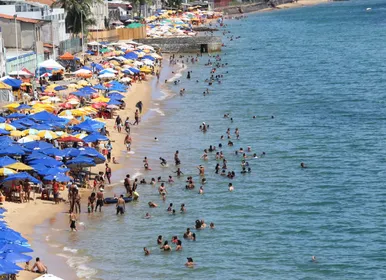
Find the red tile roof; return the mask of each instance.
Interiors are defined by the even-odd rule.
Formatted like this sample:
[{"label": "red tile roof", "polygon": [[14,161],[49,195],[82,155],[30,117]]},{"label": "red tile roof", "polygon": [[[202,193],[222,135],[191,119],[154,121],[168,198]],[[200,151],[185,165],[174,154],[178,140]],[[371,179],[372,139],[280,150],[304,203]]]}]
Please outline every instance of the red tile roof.
[{"label": "red tile roof", "polygon": [[45,4],[50,6],[56,1],[54,0],[27,0],[27,2],[36,2],[41,4]]},{"label": "red tile roof", "polygon": [[[21,17],[17,17],[17,21],[29,23],[38,23],[39,21],[39,20],[27,18]],[[9,15],[1,14],[0,13],[0,18],[8,19],[10,20],[14,20],[14,17]]]}]

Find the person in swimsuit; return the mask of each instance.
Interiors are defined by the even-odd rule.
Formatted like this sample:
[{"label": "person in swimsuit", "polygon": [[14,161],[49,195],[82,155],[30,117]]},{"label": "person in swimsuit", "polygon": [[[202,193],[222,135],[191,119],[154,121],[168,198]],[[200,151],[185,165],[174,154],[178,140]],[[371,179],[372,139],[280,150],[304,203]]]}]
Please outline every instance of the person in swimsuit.
[{"label": "person in swimsuit", "polygon": [[[39,257],[37,257],[35,263],[32,268],[31,271],[38,273],[43,274],[47,273],[48,269],[45,265],[41,262]],[[36,267],[36,271],[35,269]]]},{"label": "person in swimsuit", "polygon": [[94,212],[95,195],[94,191],[88,198],[88,202],[87,206],[88,210],[89,213]]},{"label": "person in swimsuit", "polygon": [[169,246],[168,241],[165,241],[163,245],[160,249],[164,250],[165,251],[172,251],[172,248]]},{"label": "person in swimsuit", "polygon": [[201,176],[205,176],[205,168],[201,165],[200,164],[197,168],[199,169],[199,175]]},{"label": "person in swimsuit", "polygon": [[215,226],[213,222],[210,223],[210,228],[213,229],[215,228]]},{"label": "person in swimsuit", "polygon": [[183,172],[179,169],[181,168],[178,168],[177,171],[173,172],[176,173],[179,178],[182,174],[183,176]]},{"label": "person in swimsuit", "polygon": [[146,256],[150,255],[150,252],[145,246],[143,250],[144,250],[145,257]]},{"label": "person in swimsuit", "polygon": [[126,190],[126,193],[130,196],[132,193],[131,183],[130,179],[130,175],[128,174],[127,174],[125,179],[124,182],[124,186]]},{"label": "person in swimsuit", "polygon": [[187,227],[187,231],[184,233],[183,238],[184,238],[186,239],[191,238],[192,234],[189,227],[188,229]]},{"label": "person in swimsuit", "polygon": [[195,264],[192,258],[190,257],[188,257],[187,259],[187,263],[186,261],[185,266],[189,267],[193,267]]},{"label": "person in swimsuit", "polygon": [[162,235],[159,235],[157,239],[157,244],[160,245],[162,244],[163,240],[163,239]]},{"label": "person in swimsuit", "polygon": [[97,200],[95,209],[95,213],[96,212],[99,205],[99,212],[101,212],[101,209],[104,204],[104,196],[103,191],[105,190],[101,187],[99,191],[96,196]]},{"label": "person in swimsuit", "polygon": [[162,165],[160,166],[166,166],[167,165],[167,161],[163,158],[161,157],[159,158],[161,162],[160,164]]},{"label": "person in swimsuit", "polygon": [[183,213],[187,212],[186,211],[185,204],[181,204],[180,212]]},{"label": "person in swimsuit", "polygon": [[76,216],[74,212],[70,211],[69,215],[70,227],[71,231],[77,231],[76,226]]},{"label": "person in swimsuit", "polygon": [[117,210],[116,214],[118,215],[119,214],[123,215],[125,211],[125,201],[122,194],[121,196],[120,194],[120,198],[119,196],[118,201],[116,205],[116,212]]},{"label": "person in swimsuit", "polygon": [[181,240],[177,240],[176,252],[177,251],[183,250],[182,249],[182,244]]}]

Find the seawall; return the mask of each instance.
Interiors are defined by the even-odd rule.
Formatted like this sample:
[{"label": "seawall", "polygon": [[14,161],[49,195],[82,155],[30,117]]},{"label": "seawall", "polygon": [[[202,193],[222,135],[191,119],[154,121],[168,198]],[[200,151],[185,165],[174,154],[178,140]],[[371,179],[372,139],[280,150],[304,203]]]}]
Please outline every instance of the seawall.
[{"label": "seawall", "polygon": [[228,15],[241,14],[239,9],[241,9],[243,13],[247,13],[254,12],[265,9],[274,7],[271,5],[273,4],[276,6],[283,4],[291,3],[294,1],[292,0],[282,0],[266,1],[262,0],[262,1],[250,4],[244,4],[232,6],[222,7],[216,8],[215,11],[222,12],[225,14],[223,15]]},{"label": "seawall", "polygon": [[155,38],[151,38],[141,39],[135,40],[141,43],[151,45],[160,48],[162,52],[171,53],[176,53],[180,52],[189,53],[196,53],[201,52],[205,53],[210,52],[216,52],[221,51],[222,43],[221,37],[215,36],[196,36],[194,37],[175,37]]}]

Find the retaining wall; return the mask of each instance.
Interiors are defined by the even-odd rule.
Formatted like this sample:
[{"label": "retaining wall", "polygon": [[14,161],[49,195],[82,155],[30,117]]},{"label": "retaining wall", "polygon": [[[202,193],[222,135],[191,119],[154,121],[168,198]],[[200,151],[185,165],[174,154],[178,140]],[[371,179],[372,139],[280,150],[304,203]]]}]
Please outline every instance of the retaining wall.
[{"label": "retaining wall", "polygon": [[276,0],[265,2],[267,1],[262,0],[262,1],[250,4],[240,5],[231,6],[225,7],[221,7],[214,9],[217,11],[222,11],[225,15],[240,14],[239,8],[240,10],[240,7],[243,12],[244,13],[248,13],[257,11],[271,7],[270,3],[274,3],[276,5],[291,3],[294,1],[292,0]]},{"label": "retaining wall", "polygon": [[222,42],[221,37],[213,36],[198,36],[194,37],[178,37],[156,38],[151,38],[135,40],[141,43],[151,45],[160,48],[162,52],[167,52],[176,53],[180,52],[187,53],[196,53],[201,52],[203,44],[207,51],[208,52],[216,52],[221,51]]}]

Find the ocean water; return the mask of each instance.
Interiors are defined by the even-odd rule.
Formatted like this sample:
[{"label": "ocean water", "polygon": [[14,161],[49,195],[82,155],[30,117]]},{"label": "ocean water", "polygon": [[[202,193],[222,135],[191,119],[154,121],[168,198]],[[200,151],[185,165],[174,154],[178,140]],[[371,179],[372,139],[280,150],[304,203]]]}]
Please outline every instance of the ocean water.
[{"label": "ocean water", "polygon": [[[127,204],[127,214],[116,217],[113,206],[105,206],[102,213],[82,214],[78,233],[52,232],[50,240],[60,244],[60,256],[76,269],[80,278],[89,279],[386,279],[385,189],[386,89],[386,37],[386,2],[378,0],[331,3],[318,6],[250,15],[247,19],[227,21],[229,34],[225,36],[221,63],[229,63],[215,73],[224,75],[222,83],[209,86],[204,82],[212,68],[204,65],[209,59],[207,54],[200,58],[200,62],[187,67],[192,71],[192,80],[186,80],[186,72],[179,73],[180,84],[166,89],[163,84],[164,72],[160,82],[153,81],[155,92],[152,107],[139,128],[134,128],[135,153],[127,159],[127,168],[114,174],[116,180],[122,179],[127,172],[148,179],[160,176],[165,179],[174,172],[173,153],[180,150],[181,168],[185,176],[168,187],[167,202],[162,202],[155,186],[139,185],[140,201]],[[156,242],[158,234],[169,240],[175,235],[181,238],[187,227],[193,228],[196,218],[215,223],[216,228],[196,231],[197,242],[182,240],[183,251],[169,253],[161,252]],[[204,149],[220,143],[228,164],[228,170],[237,172],[233,180],[214,174],[215,154],[211,153],[207,162],[200,159]],[[253,173],[240,175],[242,158],[233,152],[249,146],[258,154],[265,152],[267,156],[257,159],[247,158]],[[205,195],[198,195],[199,180],[197,167],[200,163],[206,167]],[[169,203],[173,203],[178,213],[180,203],[186,203],[186,214],[169,215],[166,210]],[[194,175],[196,190],[185,191],[185,177]],[[227,140],[219,140],[231,128],[234,147],[227,147]],[[142,160],[147,155],[153,171],[143,171]],[[192,257],[197,264],[193,269],[184,266],[187,257]],[[161,169],[158,159],[160,155],[169,161],[169,166]],[[203,121],[211,126],[207,133],[200,132],[199,126]],[[123,187],[106,190],[110,194],[123,192]],[[160,206],[151,210],[147,205],[151,200]],[[231,193],[227,189],[229,181],[235,185],[235,191]],[[240,129],[240,140],[235,139],[234,131],[236,127]],[[152,251],[150,256],[143,256],[143,246]],[[179,88],[187,88],[183,97],[178,95]],[[229,42],[230,34],[242,37]],[[143,219],[146,211],[152,215],[151,219]],[[202,93],[207,87],[211,93],[205,97]],[[222,118],[228,112],[234,120]],[[303,161],[309,168],[299,168]],[[318,262],[310,262],[314,254]]]}]

